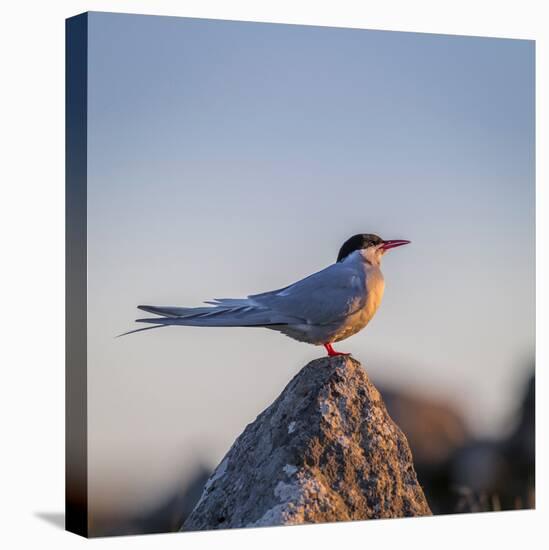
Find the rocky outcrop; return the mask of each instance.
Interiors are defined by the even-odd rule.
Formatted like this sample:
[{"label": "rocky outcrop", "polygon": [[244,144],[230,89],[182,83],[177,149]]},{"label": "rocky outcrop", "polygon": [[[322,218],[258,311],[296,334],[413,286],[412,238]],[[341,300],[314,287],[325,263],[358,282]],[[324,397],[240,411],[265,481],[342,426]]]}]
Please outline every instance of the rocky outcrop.
[{"label": "rocky outcrop", "polygon": [[264,526],[430,515],[430,510],[415,473],[410,449],[405,437],[389,416],[379,393],[360,364],[350,357],[316,359],[303,368],[290,382],[279,397],[244,430],[206,483],[202,496],[181,530],[194,530]]}]

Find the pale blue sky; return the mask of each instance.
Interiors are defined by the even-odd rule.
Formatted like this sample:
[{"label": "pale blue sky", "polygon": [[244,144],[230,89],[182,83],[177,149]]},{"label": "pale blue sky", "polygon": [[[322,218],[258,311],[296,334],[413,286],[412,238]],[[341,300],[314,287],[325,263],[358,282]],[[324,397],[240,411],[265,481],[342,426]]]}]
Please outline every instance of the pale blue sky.
[{"label": "pale blue sky", "polygon": [[414,243],[385,257],[386,294],[380,311],[367,329],[338,346],[361,360],[375,382],[392,384],[457,402],[478,434],[498,433],[512,413],[534,344],[534,42],[528,41],[92,13],[89,20],[89,222],[89,396],[91,506],[108,502],[135,507],[173,485],[173,479],[201,460],[214,466],[240,432],[279,392],[300,367],[324,351],[265,330],[172,328],[115,340],[112,336],[133,327],[137,303],[194,305],[213,297],[241,296],[285,285],[334,262],[341,242],[356,232],[375,232],[386,238],[408,238]]}]

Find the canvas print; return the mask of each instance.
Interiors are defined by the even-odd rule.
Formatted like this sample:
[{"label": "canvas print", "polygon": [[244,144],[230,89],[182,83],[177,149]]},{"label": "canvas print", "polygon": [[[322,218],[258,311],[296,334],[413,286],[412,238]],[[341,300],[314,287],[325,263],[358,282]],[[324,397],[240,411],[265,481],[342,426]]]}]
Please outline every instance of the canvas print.
[{"label": "canvas print", "polygon": [[67,448],[66,465],[67,529],[89,537],[242,528],[529,509],[535,507],[534,398],[535,298],[534,41],[92,12],[66,20],[67,109]]}]

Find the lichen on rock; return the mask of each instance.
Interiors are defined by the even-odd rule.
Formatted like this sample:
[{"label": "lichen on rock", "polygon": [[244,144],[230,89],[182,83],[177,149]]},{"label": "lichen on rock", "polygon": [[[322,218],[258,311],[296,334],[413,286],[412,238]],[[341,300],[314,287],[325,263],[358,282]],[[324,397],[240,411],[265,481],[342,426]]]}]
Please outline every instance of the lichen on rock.
[{"label": "lichen on rock", "polygon": [[289,383],[277,399],[250,424],[238,438],[208,481],[201,498],[181,530],[194,530],[281,525],[431,515],[430,510],[415,473],[410,449],[404,435],[389,416],[379,393],[369,379],[362,365],[351,357],[340,357],[317,359],[304,367]]}]

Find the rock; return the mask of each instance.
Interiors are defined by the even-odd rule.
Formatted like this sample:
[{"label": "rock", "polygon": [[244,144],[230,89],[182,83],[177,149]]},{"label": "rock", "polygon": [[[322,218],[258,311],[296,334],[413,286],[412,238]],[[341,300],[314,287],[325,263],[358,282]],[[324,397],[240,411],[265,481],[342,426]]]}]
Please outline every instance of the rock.
[{"label": "rock", "polygon": [[452,481],[453,463],[456,453],[472,440],[470,431],[460,411],[449,400],[426,394],[419,394],[400,389],[379,387],[379,389],[391,417],[405,434],[414,457],[414,467],[433,514],[454,513],[462,499],[461,493],[456,490],[456,483]]},{"label": "rock", "polygon": [[446,462],[456,451],[470,440],[471,436],[470,431],[462,415],[455,406],[445,400],[441,400],[425,395],[420,395],[405,391],[385,388],[379,389],[391,417],[405,434],[412,450],[416,471],[429,469]]},{"label": "rock", "polygon": [[182,530],[197,530],[297,524],[432,515],[414,470],[411,452],[405,437],[389,416],[379,393],[370,381],[363,367],[354,358],[340,357],[313,360],[293,378],[278,398],[250,424],[237,439],[207,482],[200,500],[183,525]]},{"label": "rock", "polygon": [[533,371],[527,383],[520,408],[517,412],[514,429],[508,436],[500,439],[474,439],[459,449],[452,458],[450,476],[452,486],[461,488],[461,498],[456,511],[471,511],[535,509],[535,377]]},{"label": "rock", "polygon": [[531,484],[534,485],[535,455],[535,370],[532,366],[532,373],[529,378],[525,387],[521,405],[517,415],[517,423],[515,428],[503,444],[506,454],[514,464],[515,475],[519,476],[525,480],[529,479]]},{"label": "rock", "polygon": [[178,485],[178,489],[163,496],[165,497],[149,509],[145,503],[141,512],[137,514],[114,512],[110,510],[96,510],[90,515],[89,528],[91,536],[98,537],[119,536],[141,534],[161,533],[178,531],[183,521],[189,516],[200,497],[204,486],[212,470],[204,465],[199,465],[184,483]]}]

